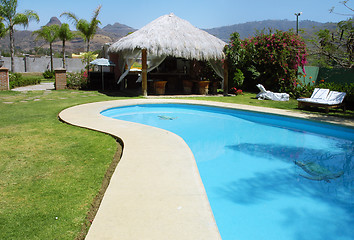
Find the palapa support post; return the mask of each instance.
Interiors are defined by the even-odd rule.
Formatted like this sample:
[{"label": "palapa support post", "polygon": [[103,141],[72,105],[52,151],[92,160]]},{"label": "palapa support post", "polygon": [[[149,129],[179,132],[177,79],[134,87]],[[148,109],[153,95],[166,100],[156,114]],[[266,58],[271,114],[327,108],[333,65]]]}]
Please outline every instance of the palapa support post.
[{"label": "palapa support post", "polygon": [[228,84],[228,61],[227,56],[224,60],[223,68],[224,70],[224,83],[223,90],[224,96],[227,96],[228,94],[228,87],[229,89]]},{"label": "palapa support post", "polygon": [[142,49],[142,90],[143,96],[147,96],[147,49]]}]

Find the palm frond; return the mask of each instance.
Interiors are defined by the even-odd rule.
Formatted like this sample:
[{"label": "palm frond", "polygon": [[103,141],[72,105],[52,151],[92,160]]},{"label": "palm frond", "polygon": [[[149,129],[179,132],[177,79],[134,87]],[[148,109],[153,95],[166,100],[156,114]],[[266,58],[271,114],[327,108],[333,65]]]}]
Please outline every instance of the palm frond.
[{"label": "palm frond", "polygon": [[75,14],[71,12],[65,12],[61,14],[60,17],[65,16],[67,17],[69,21],[70,21],[76,26],[79,21],[79,20]]}]

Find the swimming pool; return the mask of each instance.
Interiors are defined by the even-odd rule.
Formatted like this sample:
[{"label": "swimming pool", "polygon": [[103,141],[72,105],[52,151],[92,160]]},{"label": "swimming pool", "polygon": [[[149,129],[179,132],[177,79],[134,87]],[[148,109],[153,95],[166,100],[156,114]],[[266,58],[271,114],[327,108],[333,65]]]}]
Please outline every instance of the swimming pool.
[{"label": "swimming pool", "polygon": [[354,129],[284,117],[211,107],[171,104],[157,104],[155,105],[140,105],[116,108],[103,111],[103,115],[123,120],[141,123],[169,130],[181,136],[192,149],[220,232],[223,239],[352,239],[354,235],[352,228],[354,221],[353,150]]}]

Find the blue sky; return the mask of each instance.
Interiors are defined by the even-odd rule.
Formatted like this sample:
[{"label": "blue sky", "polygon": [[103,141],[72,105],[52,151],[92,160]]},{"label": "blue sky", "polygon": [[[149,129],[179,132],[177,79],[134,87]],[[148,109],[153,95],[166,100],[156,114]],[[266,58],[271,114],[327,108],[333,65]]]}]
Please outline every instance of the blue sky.
[{"label": "blue sky", "polygon": [[[329,9],[335,5],[337,12],[346,13],[351,13],[339,3],[342,0],[169,0],[128,0],[124,1],[118,0],[19,0],[18,12],[22,12],[27,9],[33,10],[37,12],[41,20],[40,24],[30,23],[29,30],[35,30],[47,23],[52,16],[56,16],[63,22],[68,22],[65,17],[59,18],[60,14],[67,11],[75,13],[79,18],[90,19],[94,11],[98,5],[103,5],[98,19],[102,22],[101,27],[118,22],[138,29],[142,27],[160,16],[167,14],[172,12],[179,17],[189,21],[195,26],[199,28],[211,28],[253,21],[270,20],[281,20],[285,19],[292,20],[296,19],[294,13],[299,12],[304,12],[298,20],[311,20],[321,22],[336,22],[347,19],[349,17],[335,14],[329,13]],[[353,7],[354,0],[352,0],[348,3]]]}]

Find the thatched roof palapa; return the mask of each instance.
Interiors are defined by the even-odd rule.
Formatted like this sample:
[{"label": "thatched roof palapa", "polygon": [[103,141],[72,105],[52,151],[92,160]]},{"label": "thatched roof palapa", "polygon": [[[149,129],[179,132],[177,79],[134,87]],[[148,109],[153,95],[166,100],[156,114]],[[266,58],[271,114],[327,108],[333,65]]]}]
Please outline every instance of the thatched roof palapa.
[{"label": "thatched roof palapa", "polygon": [[226,44],[225,42],[206,32],[195,27],[187,21],[180,18],[171,13],[171,14],[162,16],[135,32],[121,39],[115,43],[109,48],[109,52],[113,53],[122,52],[132,52],[141,49],[146,49],[149,55],[160,56],[169,56],[194,60],[220,60],[224,59],[224,55],[223,50]]}]

